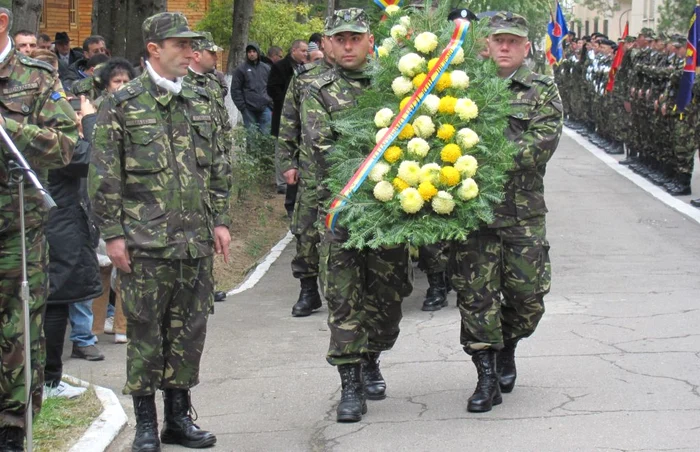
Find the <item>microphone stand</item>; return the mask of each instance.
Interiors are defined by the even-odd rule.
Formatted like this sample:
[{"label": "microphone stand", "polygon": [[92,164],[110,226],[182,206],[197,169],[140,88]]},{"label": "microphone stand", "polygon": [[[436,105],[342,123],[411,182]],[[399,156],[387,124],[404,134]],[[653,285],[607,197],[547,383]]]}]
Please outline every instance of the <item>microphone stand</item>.
[{"label": "microphone stand", "polygon": [[27,272],[27,261],[26,238],[24,194],[24,182],[26,176],[42,195],[45,207],[49,210],[57,206],[50,195],[44,188],[33,171],[4,128],[0,125],[0,136],[13,157],[9,165],[10,169],[9,174],[16,173],[12,182],[17,184],[19,197],[19,209],[21,244],[22,262],[22,277],[20,295],[22,305],[24,326],[23,330],[24,350],[24,379],[26,395],[25,422],[25,433],[28,452],[33,452],[33,413],[31,383],[32,379],[31,353],[30,344],[30,295]]}]

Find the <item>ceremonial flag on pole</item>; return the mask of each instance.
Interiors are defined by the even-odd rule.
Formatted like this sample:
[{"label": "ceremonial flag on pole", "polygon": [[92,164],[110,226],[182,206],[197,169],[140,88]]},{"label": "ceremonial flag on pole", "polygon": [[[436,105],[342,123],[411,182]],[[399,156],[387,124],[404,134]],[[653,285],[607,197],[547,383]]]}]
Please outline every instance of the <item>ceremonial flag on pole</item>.
[{"label": "ceremonial flag on pole", "polygon": [[568,29],[561,6],[558,1],[557,3],[556,16],[552,14],[550,9],[550,14],[551,20],[548,24],[545,46],[545,53],[547,60],[550,65],[554,65],[559,63],[563,57],[563,49],[562,45],[564,36],[568,34]]},{"label": "ceremonial flag on pole", "polygon": [[615,56],[614,60],[609,73],[608,82],[606,87],[606,91],[611,92],[613,89],[616,75],[622,62],[624,55],[624,44],[625,40],[629,34],[629,22],[627,22],[617,50]]},{"label": "ceremonial flag on pole", "polygon": [[682,113],[685,109],[692,99],[692,89],[695,78],[695,73],[697,66],[698,59],[697,54],[699,33],[698,26],[697,17],[700,12],[700,6],[696,6],[691,18],[686,47],[686,63],[684,68],[684,72],[681,78],[679,91],[674,109]]}]

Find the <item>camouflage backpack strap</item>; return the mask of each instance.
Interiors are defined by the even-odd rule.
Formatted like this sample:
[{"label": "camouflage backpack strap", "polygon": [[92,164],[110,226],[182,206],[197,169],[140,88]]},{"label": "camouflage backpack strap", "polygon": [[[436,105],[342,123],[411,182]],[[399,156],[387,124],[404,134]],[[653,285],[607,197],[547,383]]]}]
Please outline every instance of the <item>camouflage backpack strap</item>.
[{"label": "camouflage backpack strap", "polygon": [[318,96],[321,91],[327,86],[331,85],[333,83],[337,80],[339,76],[335,70],[330,70],[323,73],[316,78],[309,84],[305,94],[314,96]]},{"label": "camouflage backpack strap", "polygon": [[126,84],[123,88],[116,92],[112,95],[115,101],[115,104],[120,104],[130,99],[134,98],[138,96],[145,91],[145,89],[138,78]]},{"label": "camouflage backpack strap", "polygon": [[21,63],[27,66],[38,68],[42,69],[51,73],[57,72],[56,71],[53,66],[48,63],[28,57],[18,52],[16,54]]}]

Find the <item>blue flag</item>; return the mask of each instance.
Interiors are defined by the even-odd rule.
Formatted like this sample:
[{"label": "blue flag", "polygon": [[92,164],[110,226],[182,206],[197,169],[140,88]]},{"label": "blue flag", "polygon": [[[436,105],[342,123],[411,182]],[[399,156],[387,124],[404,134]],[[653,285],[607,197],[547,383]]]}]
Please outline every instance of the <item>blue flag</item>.
[{"label": "blue flag", "polygon": [[680,83],[680,87],[676,103],[675,109],[682,113],[685,109],[692,99],[692,89],[694,82],[698,59],[697,57],[698,39],[700,36],[698,29],[697,17],[700,12],[700,6],[696,6],[691,19],[686,48],[686,62]]},{"label": "blue flag", "polygon": [[557,7],[556,16],[548,23],[547,32],[545,53],[549,64],[552,65],[559,63],[563,57],[563,49],[562,45],[564,36],[568,35],[568,28],[560,5],[557,1]]}]

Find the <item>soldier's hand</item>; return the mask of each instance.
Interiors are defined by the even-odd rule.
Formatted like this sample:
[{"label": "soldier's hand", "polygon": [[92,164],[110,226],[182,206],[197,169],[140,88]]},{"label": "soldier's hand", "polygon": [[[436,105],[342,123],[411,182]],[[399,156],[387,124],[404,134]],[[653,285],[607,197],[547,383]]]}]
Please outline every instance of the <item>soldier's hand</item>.
[{"label": "soldier's hand", "polygon": [[661,112],[663,116],[666,116],[667,114],[667,104],[665,103],[663,103],[661,107]]},{"label": "soldier's hand", "polygon": [[81,94],[80,99],[81,109],[80,109],[82,116],[87,116],[87,115],[96,113],[96,109],[95,108],[88,98]]},{"label": "soldier's hand", "polygon": [[225,264],[229,262],[229,246],[231,241],[230,232],[226,226],[217,226],[214,228],[215,250],[216,254],[223,254]]},{"label": "soldier's hand", "polygon": [[120,270],[126,273],[131,273],[130,263],[131,264],[130,259],[124,238],[116,238],[106,241],[106,246],[107,254],[113,265]]},{"label": "soldier's hand", "polygon": [[297,184],[298,180],[298,171],[299,170],[292,168],[283,173],[283,177],[285,178],[285,182],[289,185],[293,185]]}]

